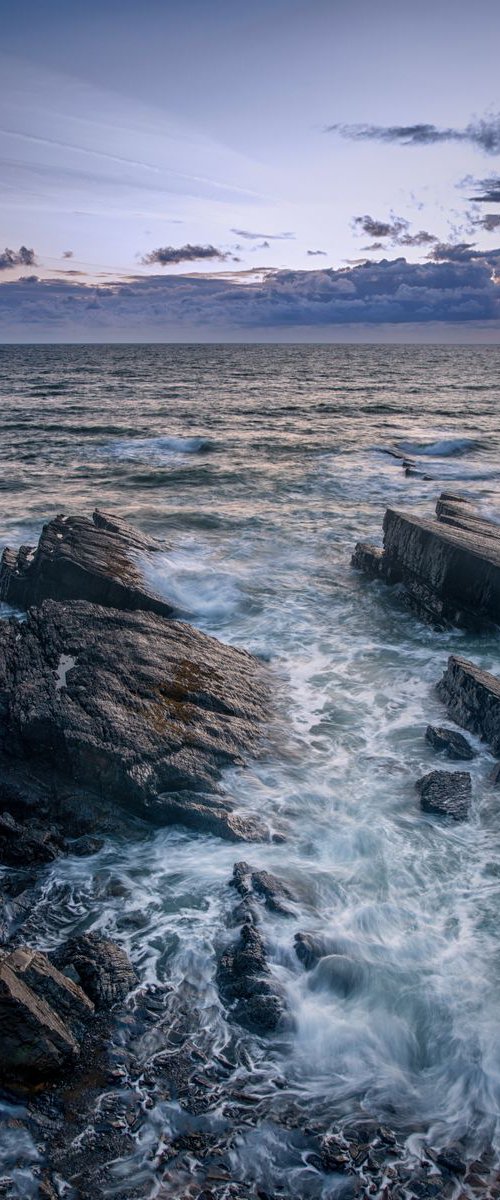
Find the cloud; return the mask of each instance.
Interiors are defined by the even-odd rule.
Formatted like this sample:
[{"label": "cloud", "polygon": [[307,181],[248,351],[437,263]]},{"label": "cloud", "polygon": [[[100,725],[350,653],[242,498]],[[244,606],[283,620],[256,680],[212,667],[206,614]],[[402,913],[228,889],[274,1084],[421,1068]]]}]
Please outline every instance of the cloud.
[{"label": "cloud", "polygon": [[476,221],[475,224],[487,232],[494,232],[500,228],[500,214],[487,213]]},{"label": "cloud", "polygon": [[170,246],[158,248],[143,256],[140,261],[145,265],[159,265],[164,266],[174,264],[204,260],[211,260],[226,261],[230,256],[212,245],[193,245],[188,243],[181,247],[177,248]]},{"label": "cloud", "polygon": [[320,249],[316,249],[316,250],[309,249],[308,251],[307,249],[307,255],[310,256],[327,256],[326,252]]},{"label": "cloud", "polygon": [[493,114],[484,118],[472,120],[464,129],[450,127],[440,128],[433,124],[421,123],[409,125],[379,126],[367,124],[335,124],[327,126],[326,131],[339,133],[342,137],[355,141],[374,141],[399,144],[405,146],[422,146],[448,142],[467,142],[490,154],[500,154],[500,114]]},{"label": "cloud", "polygon": [[432,248],[432,258],[423,263],[410,263],[404,258],[361,263],[340,269],[326,268],[304,271],[288,270],[246,273],[241,278],[215,275],[148,275],[96,286],[61,278],[57,280],[6,281],[0,285],[0,338],[5,341],[20,339],[31,340],[152,340],[235,336],[236,340],[269,335],[269,331],[294,330],[298,336],[304,327],[324,332],[346,325],[366,325],[374,328],[385,324],[423,326],[440,321],[464,326],[471,322],[497,322],[500,318],[500,287],[494,282],[500,271],[500,248],[486,252],[474,250],[472,242]]},{"label": "cloud", "polygon": [[263,239],[267,241],[276,240],[289,240],[295,238],[295,234],[289,231],[276,234],[272,234],[257,232],[234,228],[230,231],[238,237],[250,240],[258,240]]},{"label": "cloud", "polygon": [[467,182],[472,183],[481,191],[473,197],[469,197],[470,200],[479,203],[500,203],[500,176],[496,176],[476,181],[468,179]]},{"label": "cloud", "polygon": [[409,233],[410,223],[403,218],[391,215],[390,221],[381,221],[366,214],[354,218],[352,224],[356,232],[360,232],[376,239],[374,243],[366,248],[370,250],[380,250],[383,244],[379,239],[389,239],[390,246],[403,246],[408,247],[429,245],[438,240],[434,235],[425,230],[421,230],[413,234]]},{"label": "cloud", "polygon": [[67,250],[63,252],[62,257],[64,259],[71,259],[73,256],[73,251],[69,250]]},{"label": "cloud", "polygon": [[36,265],[36,260],[34,250],[22,245],[17,252],[7,248],[2,252],[0,252],[0,271],[9,270],[19,266],[31,266]]}]

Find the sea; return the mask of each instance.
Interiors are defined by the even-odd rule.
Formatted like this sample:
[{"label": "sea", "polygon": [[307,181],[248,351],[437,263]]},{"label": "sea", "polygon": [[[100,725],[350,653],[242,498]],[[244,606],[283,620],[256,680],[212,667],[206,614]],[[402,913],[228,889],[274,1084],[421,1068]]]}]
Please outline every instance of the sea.
[{"label": "sea", "polygon": [[[354,572],[350,559],[357,540],[381,542],[384,511],[390,506],[430,516],[442,489],[473,498],[483,514],[500,521],[500,346],[260,345],[25,345],[0,347],[0,545],[35,543],[44,522],[59,513],[113,512],[163,541],[164,549],[148,567],[150,582],[200,629],[261,658],[275,677],[281,730],[262,759],[227,773],[223,785],[239,811],[260,816],[279,839],[241,847],[179,827],[150,830],[142,840],[107,837],[103,849],[91,858],[63,857],[44,868],[23,937],[31,944],[50,950],[75,931],[103,931],[126,948],[144,985],[187,988],[198,1019],[193,1038],[205,1056],[230,1054],[253,1117],[240,1125],[232,1152],[232,1176],[268,1193],[325,1200],[338,1194],[339,1178],[323,1174],[286,1113],[294,1111],[318,1129],[363,1113],[396,1128],[417,1159],[427,1145],[460,1144],[469,1159],[490,1151],[500,1161],[500,792],[491,785],[492,756],[476,738],[471,819],[454,825],[422,812],[414,781],[439,764],[424,736],[427,723],[447,723],[435,689],[450,653],[459,653],[500,674],[500,635],[436,629],[418,620],[395,589]],[[231,938],[235,894],[229,885],[234,863],[241,858],[282,878],[299,897],[288,919],[262,908],[261,923],[272,971],[284,989],[294,1024],[286,1033],[263,1038],[233,1028],[215,987],[216,956]],[[144,1077],[133,1082],[143,1098],[143,1121],[128,1159],[110,1163],[101,1195],[115,1195],[127,1177],[131,1195],[182,1195],[182,1189],[161,1192],[158,1144],[186,1129],[221,1127],[225,1108],[190,1117],[174,1097],[158,1099],[148,1085],[145,1059]],[[326,936],[357,965],[357,986],[341,995],[327,971],[306,971],[294,953],[294,935],[300,931]],[[11,1121],[0,1168],[14,1178],[14,1196],[36,1195],[37,1147]],[[416,463],[408,475],[402,459]]]}]

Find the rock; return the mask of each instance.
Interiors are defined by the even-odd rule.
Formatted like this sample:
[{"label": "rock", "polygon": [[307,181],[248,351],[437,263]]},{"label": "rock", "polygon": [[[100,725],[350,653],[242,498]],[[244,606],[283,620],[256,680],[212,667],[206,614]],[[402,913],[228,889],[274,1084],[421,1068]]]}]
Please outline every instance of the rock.
[{"label": "rock", "polygon": [[456,821],[465,820],[469,814],[471,801],[471,777],[469,772],[456,772],[434,771],[427,774],[415,783],[420,795],[422,808],[429,813],[452,817]]},{"label": "rock", "polygon": [[366,980],[366,970],[363,964],[354,960],[346,955],[334,953],[321,958],[313,970],[309,979],[309,986],[313,991],[322,990],[327,988],[342,998],[346,999],[362,989]]},{"label": "rock", "polygon": [[71,966],[78,976],[83,989],[97,1009],[108,1009],[114,1004],[124,999],[137,984],[138,978],[124,950],[115,943],[96,934],[88,933],[71,939],[51,954],[51,960],[60,968],[65,969]]},{"label": "rock", "polygon": [[252,898],[255,894],[264,900],[267,907],[275,913],[286,916],[293,915],[288,902],[294,902],[297,898],[285,882],[265,870],[255,870],[242,860],[234,865],[232,883],[245,900]]},{"label": "rock", "polygon": [[321,1163],[324,1171],[328,1172],[345,1173],[351,1165],[351,1157],[347,1147],[343,1141],[339,1136],[332,1134],[327,1134],[322,1140],[320,1148],[320,1153]]},{"label": "rock", "polygon": [[471,662],[460,657],[450,656],[442,679],[437,686],[438,695],[447,707],[450,717],[464,728],[478,735],[488,743],[494,755],[500,758],[500,680],[487,671],[481,669]]},{"label": "rock", "polygon": [[453,760],[471,760],[476,756],[476,752],[465,737],[455,730],[444,727],[438,727],[429,725],[426,730],[425,738],[437,751],[444,751],[447,757]]},{"label": "rock", "polygon": [[0,863],[10,866],[27,866],[39,863],[47,863],[54,860],[66,848],[63,840],[53,828],[45,828],[34,821],[30,823],[20,823],[13,818],[10,813],[6,812],[0,814]]},{"label": "rock", "polygon": [[83,836],[71,844],[68,848],[71,853],[78,857],[82,857],[91,856],[99,852],[104,847],[104,840],[101,838],[89,836]]},{"label": "rock", "polygon": [[469,502],[449,493],[443,493],[437,503],[437,519],[427,519],[414,514],[387,509],[383,522],[384,536],[383,552],[363,542],[356,547],[352,561],[354,566],[372,576],[377,575],[389,583],[403,583],[408,600],[421,616],[440,623],[453,623],[471,627],[500,622],[500,527],[477,515]]},{"label": "rock", "polygon": [[267,961],[263,938],[254,925],[247,923],[242,927],[237,941],[225,949],[220,958],[217,969],[217,981],[222,997],[229,1006],[231,1016],[242,1025],[254,1032],[262,1034],[272,1032],[284,1024],[286,1015],[285,999],[281,988],[273,976]]},{"label": "rock", "polygon": [[59,1071],[69,1060],[78,1058],[80,1050],[78,1037],[82,1034],[86,1020],[92,1015],[94,1006],[78,985],[59,972],[44,954],[24,947],[2,955],[0,962],[0,1030],[2,1046],[1,1070],[4,1077],[21,1076],[35,1079],[45,1077]]},{"label": "rock", "polygon": [[467,1165],[460,1150],[454,1146],[450,1146],[444,1148],[438,1152],[436,1159],[437,1165],[442,1169],[452,1174],[461,1175],[465,1174],[467,1169]]},{"label": "rock", "polygon": [[44,526],[37,548],[22,546],[17,553],[8,548],[4,551],[0,567],[0,595],[10,604],[26,609],[47,599],[60,601],[80,600],[129,611],[141,609],[169,617],[173,615],[174,608],[146,586],[138,564],[139,556],[146,556],[162,548],[159,542],[141,534],[119,518],[96,509],[91,519],[80,516],[58,516]]},{"label": "rock", "polygon": [[259,819],[252,816],[247,817],[233,812],[229,803],[219,796],[201,795],[194,793],[181,792],[162,794],[159,799],[161,806],[161,819],[164,823],[177,824],[233,842],[253,842],[269,840],[269,834],[266,827]]},{"label": "rock", "polygon": [[320,959],[335,952],[335,944],[333,940],[321,937],[310,933],[299,932],[295,934],[294,947],[297,956],[306,969],[309,970],[316,966]]},{"label": "rock", "polygon": [[[132,812],[160,823],[183,820],[182,792],[186,796],[185,821],[191,825],[212,823],[232,837],[241,836],[246,823],[222,803],[207,812],[206,795],[200,798],[201,810],[193,809],[192,792],[214,793],[223,767],[244,763],[245,756],[261,751],[262,727],[269,705],[269,689],[263,669],[248,653],[223,644],[187,625],[144,612],[124,613],[80,601],[63,604],[45,601],[39,609],[31,609],[25,622],[0,622],[0,694],[4,713],[0,728],[0,767],[11,780],[20,772],[45,781],[45,804],[62,817],[68,805],[71,819],[81,811],[84,791],[86,809],[107,810],[111,828],[114,813]],[[93,825],[87,814],[81,833],[88,832]],[[63,661],[66,679],[61,683],[60,674]],[[78,793],[73,803],[71,790]]]}]

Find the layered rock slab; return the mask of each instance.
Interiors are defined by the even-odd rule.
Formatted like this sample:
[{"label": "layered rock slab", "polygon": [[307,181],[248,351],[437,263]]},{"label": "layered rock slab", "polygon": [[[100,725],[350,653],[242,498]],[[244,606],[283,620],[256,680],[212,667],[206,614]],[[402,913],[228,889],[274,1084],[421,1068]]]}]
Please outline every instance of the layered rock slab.
[{"label": "layered rock slab", "polygon": [[500,680],[492,674],[463,658],[451,655],[442,678],[437,685],[438,695],[447,707],[450,717],[464,728],[478,735],[488,743],[494,755],[500,758]]},{"label": "layered rock slab", "polygon": [[[0,770],[15,778],[16,769],[41,773],[49,779],[54,799],[62,798],[70,783],[84,790],[91,803],[134,812],[163,824],[182,819],[184,793],[188,823],[194,823],[193,793],[215,793],[222,769],[259,752],[270,693],[263,671],[251,655],[218,642],[186,624],[142,611],[124,612],[78,601],[62,604],[49,600],[29,612],[27,621],[0,622]],[[203,796],[201,818],[218,818],[220,828],[231,814],[230,805],[214,797],[212,809]]]},{"label": "layered rock slab", "polygon": [[492,623],[500,624],[500,527],[478,515],[468,500],[445,491],[437,501],[437,519],[421,517],[413,513],[387,509],[383,524],[384,536],[383,549],[362,542],[356,546],[352,561],[354,566],[373,577],[379,577],[389,583],[401,583],[412,606],[423,616],[434,621],[470,626]]},{"label": "layered rock slab", "polygon": [[9,954],[4,952],[0,959],[0,1029],[2,1048],[1,1073],[7,1076],[45,1077],[59,1071],[67,1062],[76,1059],[80,1052],[79,1038],[82,1034],[85,1023],[94,1011],[94,1005],[78,985],[55,968],[45,955],[21,946]]},{"label": "layered rock slab", "polygon": [[78,515],[59,515],[44,526],[37,547],[23,545],[16,551],[10,548],[4,550],[0,566],[0,597],[11,605],[25,609],[49,599],[60,601],[82,600],[128,611],[140,609],[168,617],[174,616],[174,608],[145,584],[140,562],[164,547],[156,539],[143,535],[118,517],[96,509],[91,519]]}]

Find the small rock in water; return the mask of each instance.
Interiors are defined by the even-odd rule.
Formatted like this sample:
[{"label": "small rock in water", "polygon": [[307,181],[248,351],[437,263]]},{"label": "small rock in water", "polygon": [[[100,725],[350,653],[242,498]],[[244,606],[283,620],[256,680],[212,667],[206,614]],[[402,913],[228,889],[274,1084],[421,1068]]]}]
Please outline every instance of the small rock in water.
[{"label": "small rock in water", "polygon": [[465,737],[457,731],[444,727],[439,727],[428,725],[425,736],[427,741],[438,751],[444,751],[447,757],[454,760],[471,760],[476,756],[476,752]]},{"label": "small rock in water", "polygon": [[72,967],[77,973],[82,987],[98,1009],[108,1008],[125,997],[137,983],[137,976],[124,950],[112,941],[91,932],[71,939],[50,956],[62,968]]},{"label": "small rock in water", "polygon": [[241,861],[234,865],[232,882],[244,900],[249,900],[255,893],[262,899],[270,910],[281,915],[288,916],[292,915],[292,911],[289,906],[289,902],[297,899],[291,888],[283,881],[266,870],[254,870],[247,862]]},{"label": "small rock in water", "polygon": [[433,771],[418,780],[415,786],[419,792],[421,800],[421,805],[424,811],[439,815],[449,816],[458,821],[466,819],[469,814],[471,802],[471,777],[469,772],[457,772]]},{"label": "small rock in water", "polygon": [[252,924],[245,923],[242,927],[237,941],[226,948],[221,955],[217,970],[217,981],[221,994],[230,1007],[231,1015],[241,1024],[255,1032],[262,1033],[272,1032],[285,1022],[286,1008],[283,992],[273,976],[266,957],[264,942],[260,933]]}]

